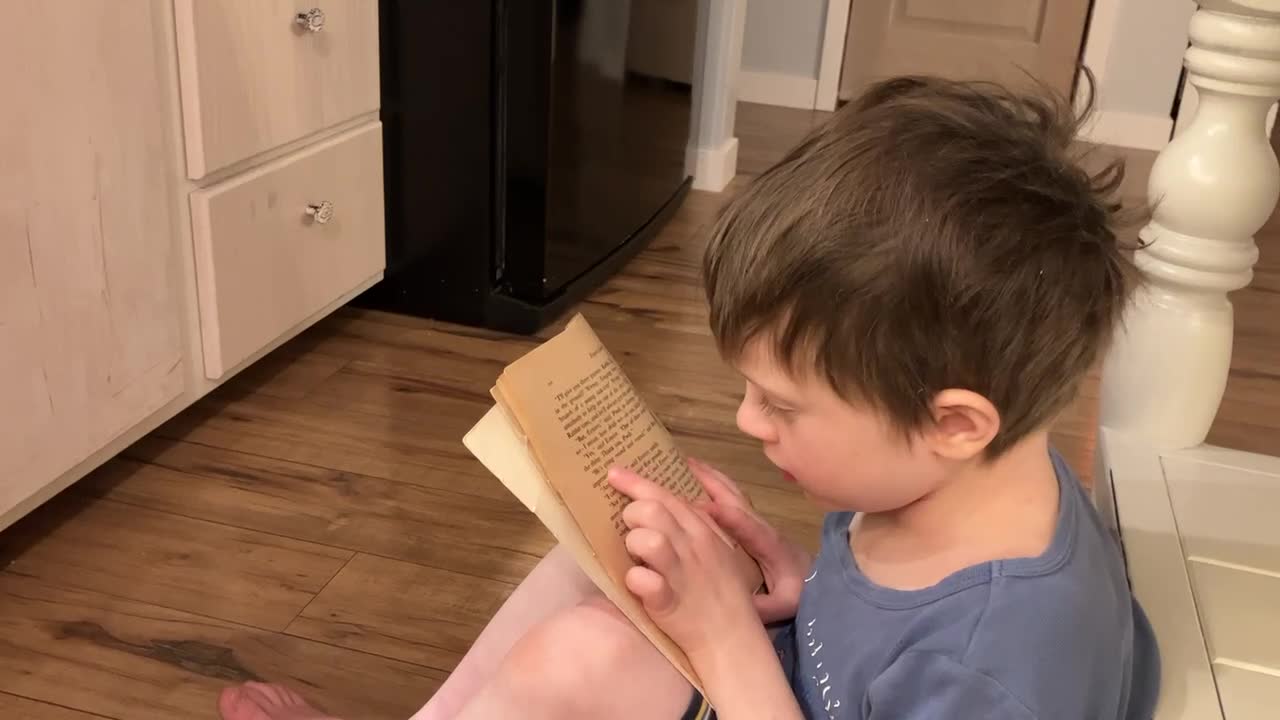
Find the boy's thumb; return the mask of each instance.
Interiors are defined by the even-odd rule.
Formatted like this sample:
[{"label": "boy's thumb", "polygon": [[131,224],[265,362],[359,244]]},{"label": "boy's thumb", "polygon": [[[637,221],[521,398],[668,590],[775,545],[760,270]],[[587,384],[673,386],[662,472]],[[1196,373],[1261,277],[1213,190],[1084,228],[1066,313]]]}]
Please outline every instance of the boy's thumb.
[{"label": "boy's thumb", "polygon": [[727,534],[762,565],[768,564],[777,548],[777,544],[770,538],[771,529],[758,520],[754,515],[734,506],[712,503],[705,505],[706,511]]},{"label": "boy's thumb", "polygon": [[757,595],[753,598],[756,610],[762,621],[766,624],[793,617],[795,613],[795,607],[793,603],[789,603],[777,596],[767,593]]}]

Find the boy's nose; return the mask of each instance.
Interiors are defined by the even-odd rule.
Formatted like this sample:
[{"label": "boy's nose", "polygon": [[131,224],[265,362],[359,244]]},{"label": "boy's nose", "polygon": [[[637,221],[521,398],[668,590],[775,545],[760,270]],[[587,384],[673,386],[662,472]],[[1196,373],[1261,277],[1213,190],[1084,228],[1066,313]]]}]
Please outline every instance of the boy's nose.
[{"label": "boy's nose", "polygon": [[740,404],[736,414],[736,421],[739,428],[742,432],[765,443],[777,442],[777,435],[772,420],[763,413],[755,403],[750,402],[749,398],[744,397]]}]

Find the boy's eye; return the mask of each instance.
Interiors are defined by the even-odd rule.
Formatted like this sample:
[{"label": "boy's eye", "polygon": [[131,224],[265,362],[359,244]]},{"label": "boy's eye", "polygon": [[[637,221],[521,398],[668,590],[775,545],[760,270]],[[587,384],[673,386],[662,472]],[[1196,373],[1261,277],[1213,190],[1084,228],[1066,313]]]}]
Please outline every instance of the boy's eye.
[{"label": "boy's eye", "polygon": [[758,405],[763,414],[768,415],[772,415],[776,408],[769,402],[767,398],[762,395],[758,399]]},{"label": "boy's eye", "polygon": [[770,416],[779,412],[785,413],[787,410],[778,406],[773,404],[766,396],[760,395],[758,399],[759,406],[763,414]]}]

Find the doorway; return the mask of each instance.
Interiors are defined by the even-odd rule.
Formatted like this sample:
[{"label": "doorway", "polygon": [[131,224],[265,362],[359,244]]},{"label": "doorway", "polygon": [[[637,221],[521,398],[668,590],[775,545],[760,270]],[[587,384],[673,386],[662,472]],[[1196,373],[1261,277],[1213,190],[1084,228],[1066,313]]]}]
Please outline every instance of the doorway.
[{"label": "doorway", "polygon": [[[967,80],[991,80],[1020,88],[1039,82],[1066,97],[1072,93],[1092,0],[945,0],[829,0],[827,46],[819,73],[818,106],[833,110],[838,101],[847,101],[875,81],[894,75],[925,74]],[[844,43],[833,42],[844,29]]]}]

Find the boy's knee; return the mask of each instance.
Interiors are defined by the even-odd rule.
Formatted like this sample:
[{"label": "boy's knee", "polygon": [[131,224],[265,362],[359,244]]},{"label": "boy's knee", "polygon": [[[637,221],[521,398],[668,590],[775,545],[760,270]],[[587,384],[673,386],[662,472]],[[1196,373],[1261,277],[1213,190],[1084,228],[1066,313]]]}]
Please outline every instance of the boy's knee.
[{"label": "boy's knee", "polygon": [[592,598],[543,622],[528,633],[513,647],[506,660],[507,680],[518,693],[543,707],[563,708],[563,716],[578,716],[593,707],[593,694],[627,676],[627,669],[648,653],[657,652],[623,615],[606,598]]}]

